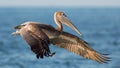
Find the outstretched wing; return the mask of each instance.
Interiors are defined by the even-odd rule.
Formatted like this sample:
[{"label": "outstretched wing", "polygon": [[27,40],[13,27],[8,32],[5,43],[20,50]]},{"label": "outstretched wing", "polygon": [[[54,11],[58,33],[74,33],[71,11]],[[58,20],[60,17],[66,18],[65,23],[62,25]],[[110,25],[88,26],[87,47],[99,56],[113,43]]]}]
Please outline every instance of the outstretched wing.
[{"label": "outstretched wing", "polygon": [[85,58],[90,59],[96,61],[100,63],[107,63],[109,60],[109,58],[97,52],[88,46],[88,44],[83,40],[79,38],[78,37],[68,33],[64,32],[62,32],[60,36],[56,38],[52,38],[51,41],[52,44],[62,48],[64,48],[71,52],[73,52],[84,57]]},{"label": "outstretched wing", "polygon": [[28,28],[30,29],[26,28],[21,29],[21,35],[30,46],[32,51],[35,53],[37,58],[40,58],[38,57],[43,58],[45,56],[49,56],[50,52],[49,45],[50,44],[49,39],[45,33],[38,27],[37,26],[33,27],[34,26],[30,27]]}]

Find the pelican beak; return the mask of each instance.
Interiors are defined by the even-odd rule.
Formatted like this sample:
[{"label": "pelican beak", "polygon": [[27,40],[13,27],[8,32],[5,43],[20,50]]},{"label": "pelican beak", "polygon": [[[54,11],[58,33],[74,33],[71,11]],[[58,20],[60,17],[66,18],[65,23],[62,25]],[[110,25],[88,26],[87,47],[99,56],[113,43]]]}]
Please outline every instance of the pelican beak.
[{"label": "pelican beak", "polygon": [[82,34],[72,23],[67,17],[64,13],[60,18],[60,22],[66,25],[71,28],[75,31],[80,35],[82,35]]}]

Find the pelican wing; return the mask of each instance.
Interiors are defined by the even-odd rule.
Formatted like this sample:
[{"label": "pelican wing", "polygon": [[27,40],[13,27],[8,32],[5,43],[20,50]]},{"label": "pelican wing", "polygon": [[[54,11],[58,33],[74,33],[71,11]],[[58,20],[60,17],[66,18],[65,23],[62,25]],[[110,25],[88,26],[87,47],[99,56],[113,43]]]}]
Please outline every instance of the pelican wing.
[{"label": "pelican wing", "polygon": [[50,44],[49,39],[45,33],[43,31],[36,27],[37,28],[32,29],[32,27],[30,30],[26,28],[23,28],[21,31],[21,35],[30,46],[32,51],[35,53],[37,58],[40,58],[38,57],[43,58],[45,56],[49,56],[50,52],[48,44],[49,45]]},{"label": "pelican wing", "polygon": [[88,44],[83,40],[71,34],[64,32],[63,33],[62,32],[60,36],[56,38],[52,38],[51,40],[52,44],[62,48],[64,48],[71,52],[73,52],[84,57],[85,58],[90,59],[96,61],[100,63],[107,63],[109,60],[109,58],[104,56],[104,55],[101,54],[97,52],[88,46]]}]

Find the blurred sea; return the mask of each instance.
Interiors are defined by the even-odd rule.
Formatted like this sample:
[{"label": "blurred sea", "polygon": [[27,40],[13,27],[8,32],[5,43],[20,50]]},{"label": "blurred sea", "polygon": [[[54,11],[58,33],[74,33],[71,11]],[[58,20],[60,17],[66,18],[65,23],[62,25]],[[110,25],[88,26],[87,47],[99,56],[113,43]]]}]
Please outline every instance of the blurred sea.
[{"label": "blurred sea", "polygon": [[[92,8],[47,8],[0,8],[0,68],[120,68],[120,9],[118,8],[103,8],[105,9],[99,8],[100,9]],[[110,54],[109,57],[113,58],[112,59],[108,64],[100,64],[94,61],[89,60],[82,58],[82,57],[75,54],[67,51],[61,48],[56,47],[54,46],[50,46],[51,50],[52,51],[56,51],[56,53],[53,57],[41,59],[37,59],[35,55],[30,49],[29,47],[23,39],[19,36],[12,36],[11,33],[15,31],[13,28],[13,27],[22,23],[23,22],[28,21],[32,21],[41,22],[46,24],[50,24],[56,27],[56,23],[55,25],[53,18],[53,15],[55,11],[62,11],[66,13],[66,14],[71,20],[74,24],[74,25],[78,27],[78,28],[83,34],[82,38],[87,41],[90,45],[90,47],[91,47],[101,53]],[[78,34],[69,28],[65,26],[64,25],[64,30],[71,33],[76,35],[80,37]]]}]

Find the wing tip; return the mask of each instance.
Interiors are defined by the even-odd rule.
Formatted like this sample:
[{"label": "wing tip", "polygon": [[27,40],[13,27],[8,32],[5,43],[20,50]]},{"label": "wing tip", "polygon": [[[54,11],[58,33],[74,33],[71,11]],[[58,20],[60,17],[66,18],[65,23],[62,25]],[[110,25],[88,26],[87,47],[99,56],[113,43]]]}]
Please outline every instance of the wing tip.
[{"label": "wing tip", "polygon": [[107,64],[111,61],[113,60],[109,57],[106,56],[110,54],[101,54],[103,55],[99,55],[99,57],[96,57],[100,60],[96,61],[102,64],[105,64],[103,63]]}]

